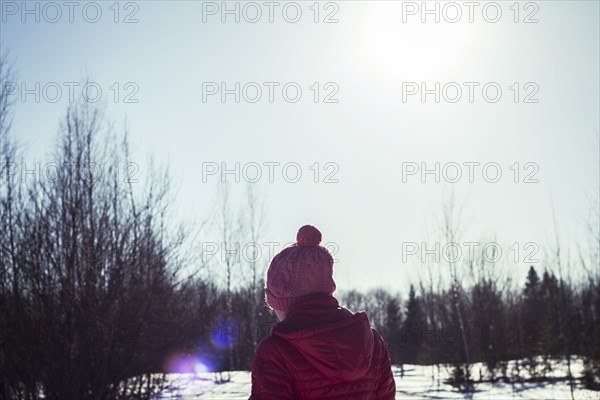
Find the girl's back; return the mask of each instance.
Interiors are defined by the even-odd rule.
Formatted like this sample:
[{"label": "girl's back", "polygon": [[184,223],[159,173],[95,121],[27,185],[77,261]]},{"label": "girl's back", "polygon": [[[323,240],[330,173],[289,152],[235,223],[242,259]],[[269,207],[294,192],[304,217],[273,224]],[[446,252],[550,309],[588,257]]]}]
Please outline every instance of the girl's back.
[{"label": "girl's back", "polygon": [[298,244],[285,249],[274,258],[269,268],[266,287],[267,302],[283,320],[273,327],[271,335],[261,342],[255,355],[252,370],[252,400],[354,400],[390,400],[395,398],[395,384],[391,370],[390,359],[383,339],[370,325],[366,312],[353,313],[340,305],[332,294],[335,289],[333,278],[333,259],[327,250],[319,245],[321,238],[320,232],[312,226],[304,226],[298,233]]},{"label": "girl's back", "polygon": [[252,400],[272,400],[302,399],[387,400],[395,398],[395,385],[391,370],[390,361],[384,341],[378,333],[370,327],[367,316],[363,311],[355,314],[340,306],[333,296],[319,294],[306,297],[289,308],[287,318],[275,326],[270,336],[261,342],[255,357],[252,372]]}]

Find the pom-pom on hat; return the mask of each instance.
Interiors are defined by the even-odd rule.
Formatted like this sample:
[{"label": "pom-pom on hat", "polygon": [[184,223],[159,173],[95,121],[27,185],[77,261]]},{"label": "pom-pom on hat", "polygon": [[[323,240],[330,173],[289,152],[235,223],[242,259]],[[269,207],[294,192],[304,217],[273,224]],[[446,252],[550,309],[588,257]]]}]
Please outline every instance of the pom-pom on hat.
[{"label": "pom-pom on hat", "polygon": [[296,244],[284,249],[273,258],[267,272],[266,289],[266,303],[275,310],[284,311],[301,297],[313,293],[324,293],[330,295],[335,291],[336,287],[333,277],[333,258],[327,249],[320,245],[322,238],[322,234],[317,228],[311,225],[305,225],[300,228],[296,237]]}]

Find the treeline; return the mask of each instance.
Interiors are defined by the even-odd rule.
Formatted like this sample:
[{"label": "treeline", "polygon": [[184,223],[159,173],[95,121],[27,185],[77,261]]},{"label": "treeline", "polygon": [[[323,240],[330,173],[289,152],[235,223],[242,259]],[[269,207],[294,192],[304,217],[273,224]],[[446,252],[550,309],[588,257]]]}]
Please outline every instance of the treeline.
[{"label": "treeline", "polygon": [[[469,390],[479,380],[513,382],[545,380],[555,376],[552,361],[559,359],[565,360],[569,370],[565,378],[584,382],[588,388],[600,390],[600,291],[598,278],[577,285],[568,283],[546,270],[541,277],[532,265],[520,290],[501,290],[497,282],[484,279],[469,287],[450,285],[444,290],[432,292],[423,287],[417,291],[412,285],[407,299],[403,300],[384,290],[376,290],[366,294],[354,291],[343,294],[344,303],[355,309],[367,309],[373,324],[386,338],[393,364],[442,364],[451,368],[452,377],[449,382],[464,390]],[[582,357],[584,364],[583,374],[570,372],[570,361]],[[483,377],[471,368],[473,363],[482,363],[487,367]],[[510,360],[522,360],[518,363],[509,363]]]},{"label": "treeline", "polygon": [[[225,264],[226,279],[210,275],[197,238],[199,231],[192,223],[178,223],[171,206],[173,202],[168,174],[150,165],[141,174],[132,174],[141,164],[132,161],[127,132],[117,132],[105,117],[102,108],[84,101],[70,105],[63,118],[47,162],[28,161],[11,132],[14,102],[3,90],[0,100],[0,399],[59,400],[147,399],[162,391],[167,383],[164,372],[193,372],[201,365],[209,371],[226,371],[249,367],[255,344],[266,335],[275,319],[261,303],[263,282],[256,262],[244,268],[252,272],[246,284],[233,289],[232,276],[235,261],[228,257]],[[232,224],[250,226],[249,237],[253,239],[260,224],[259,220],[229,221],[228,201],[225,197],[219,211],[221,240],[241,240],[239,228],[231,228]],[[0,82],[15,81],[5,54],[0,59]],[[249,192],[249,215],[258,220],[260,212]],[[227,374],[217,378],[226,381]]]},{"label": "treeline", "polygon": [[[202,260],[193,256],[190,227],[174,223],[170,211],[169,181],[166,175],[148,172],[146,182],[133,182],[124,169],[131,165],[127,136],[115,134],[104,120],[101,109],[86,103],[71,105],[63,119],[52,156],[44,173],[24,169],[25,163],[15,140],[10,135],[10,104],[6,96],[0,96],[0,373],[0,399],[45,399],[68,400],[149,398],[163,389],[166,383],[162,372],[177,371],[177,361],[201,352],[210,370],[221,371],[248,367],[254,350],[240,340],[240,328],[250,314],[256,317],[252,324],[257,327],[274,317],[258,306],[259,293],[252,297],[248,291],[225,289],[203,272]],[[263,327],[263,335],[258,328],[245,334],[252,344],[269,332]],[[256,278],[254,288],[263,284]]]}]

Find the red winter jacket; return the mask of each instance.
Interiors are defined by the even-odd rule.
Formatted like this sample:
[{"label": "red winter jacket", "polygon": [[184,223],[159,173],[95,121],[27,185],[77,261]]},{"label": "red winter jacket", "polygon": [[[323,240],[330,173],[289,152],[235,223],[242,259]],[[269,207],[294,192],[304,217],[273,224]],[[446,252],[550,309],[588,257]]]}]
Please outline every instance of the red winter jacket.
[{"label": "red winter jacket", "polygon": [[259,345],[254,358],[252,369],[252,400],[394,400],[396,390],[387,349],[382,337],[371,327],[366,312],[353,313],[340,305],[334,297],[323,294],[307,295],[288,309],[286,319],[274,326],[269,337],[265,338]]}]

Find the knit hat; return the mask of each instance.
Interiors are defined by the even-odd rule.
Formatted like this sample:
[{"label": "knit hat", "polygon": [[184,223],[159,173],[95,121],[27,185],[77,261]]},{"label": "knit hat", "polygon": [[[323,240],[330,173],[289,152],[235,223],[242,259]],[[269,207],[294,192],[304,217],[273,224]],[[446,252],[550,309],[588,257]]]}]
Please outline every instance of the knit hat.
[{"label": "knit hat", "polygon": [[290,305],[297,301],[300,297],[314,293],[324,293],[330,295],[335,291],[336,287],[333,277],[333,257],[326,248],[320,245],[322,238],[321,232],[315,227],[310,225],[305,225],[298,230],[296,241],[297,243],[284,249],[273,258],[267,273],[266,288],[266,302],[272,308],[279,311],[286,311]]}]

